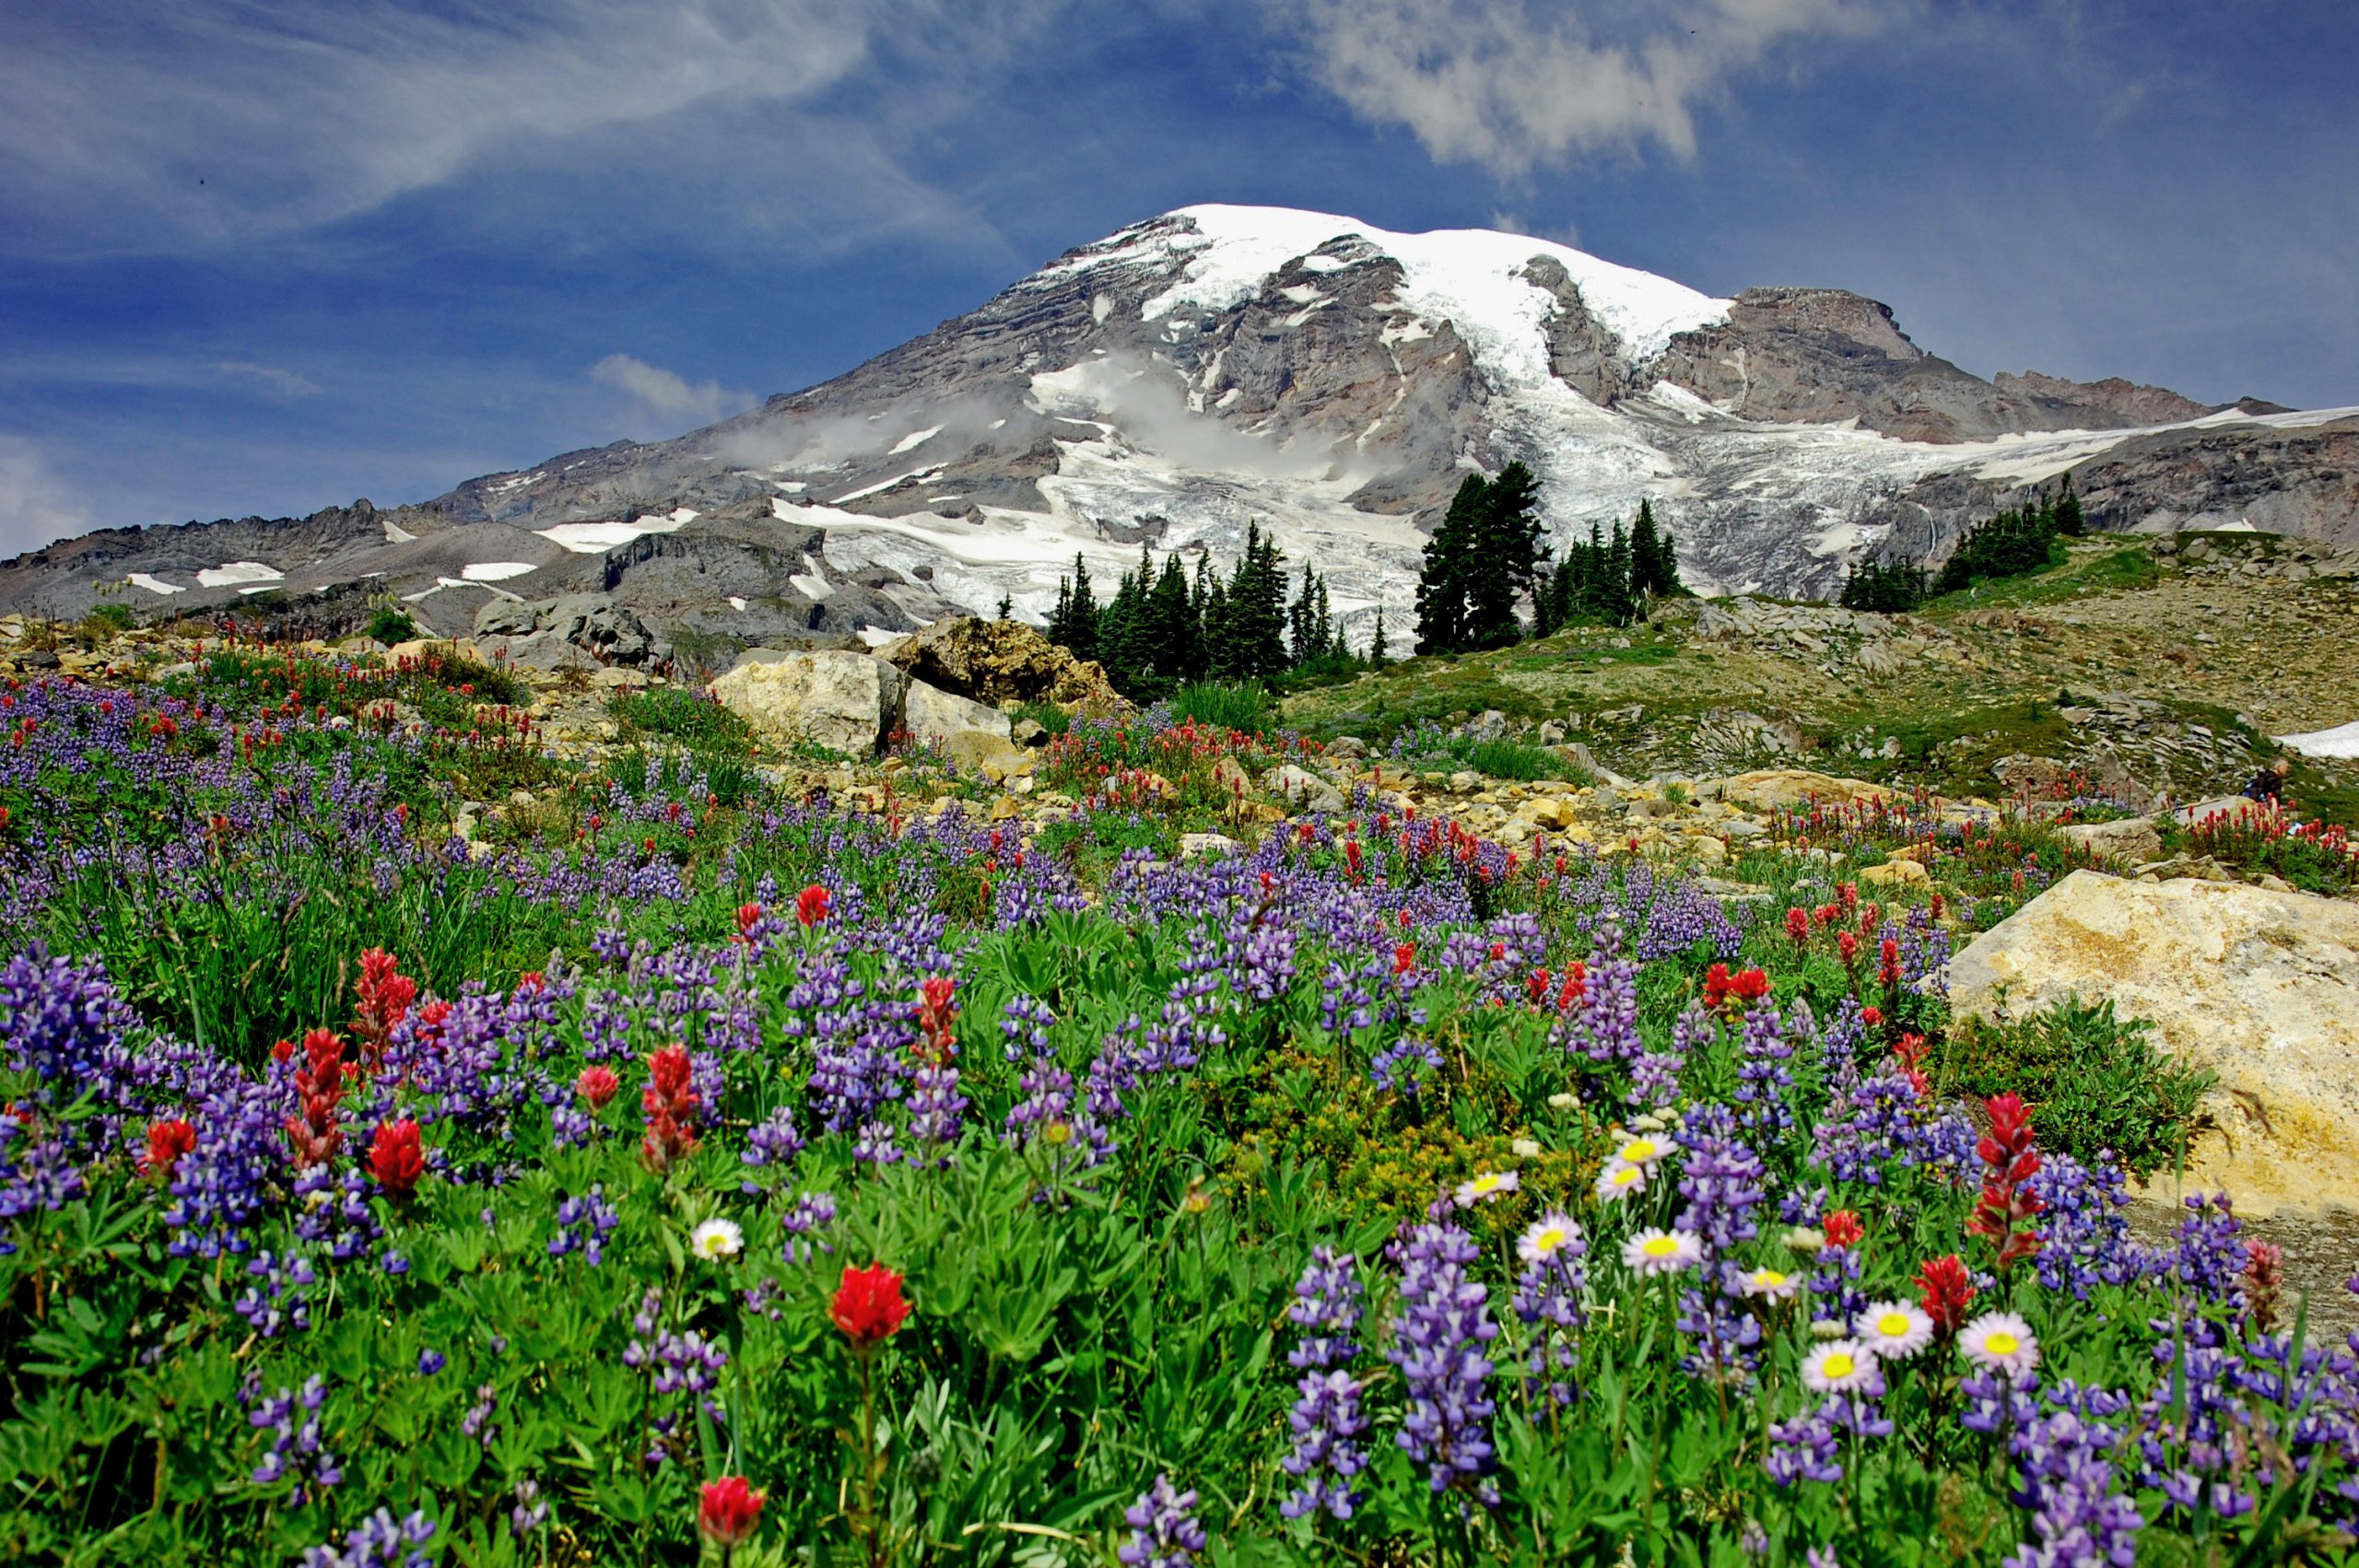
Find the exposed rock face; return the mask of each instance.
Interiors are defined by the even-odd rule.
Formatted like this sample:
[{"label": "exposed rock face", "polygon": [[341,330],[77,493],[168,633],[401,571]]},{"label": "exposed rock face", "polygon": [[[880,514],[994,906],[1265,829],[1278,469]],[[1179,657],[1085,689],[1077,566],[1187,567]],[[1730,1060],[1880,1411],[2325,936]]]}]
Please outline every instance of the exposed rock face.
[{"label": "exposed rock face", "polygon": [[1021,623],[959,617],[937,622],[878,652],[917,680],[986,705],[1037,701],[1111,707],[1121,702],[1099,663],[1077,660],[1035,629]]},{"label": "exposed rock face", "polygon": [[1962,528],[2074,467],[2093,518],[2116,530],[2201,517],[2344,538],[2359,528],[2359,423],[2340,427],[2253,404],[2199,427],[2091,437],[2202,412],[2177,394],[2116,381],[2077,383],[2031,373],[1988,382],[1913,345],[1883,305],[1837,289],[1759,288],[1722,300],[1542,240],[1478,231],[1397,235],[1339,216],[1272,208],[1197,207],[1160,216],[1066,253],[970,312],[830,380],[677,439],[567,452],[526,471],[469,479],[426,508],[333,509],[308,519],[101,532],[0,565],[0,606],[77,616],[109,579],[155,612],[225,609],[262,579],[224,578],[225,564],[261,563],[278,596],[311,603],[343,592],[339,626],[364,623],[369,595],[391,591],[439,636],[465,625],[488,598],[604,592],[697,660],[717,664],[740,647],[898,631],[1012,599],[1025,619],[1043,621],[1075,553],[1108,584],[1136,559],[1135,544],[1233,561],[1251,522],[1323,575],[1356,641],[1382,605],[1405,626],[1423,540],[1465,473],[1524,460],[1541,478],[1543,519],[1559,545],[1654,498],[1693,587],[1831,594],[1855,553],[1887,548],[1937,560]]},{"label": "exposed rock face", "polygon": [[2076,994],[2085,1002],[2112,1001],[2120,1016],[2152,1019],[2158,1041],[2176,1056],[2217,1072],[2222,1086],[2212,1109],[2221,1129],[2194,1150],[2187,1190],[2227,1189],[2241,1211],[2359,1210],[2359,904],[2237,884],[2189,880],[2138,883],[2092,872],[2076,872],[1976,941],[1952,962],[1951,1003],[1960,1016],[1992,1017],[2002,1008],[2020,1014]]},{"label": "exposed rock face", "polygon": [[823,651],[786,653],[773,660],[744,663],[717,678],[710,685],[714,696],[771,743],[786,746],[807,743],[854,755],[866,755],[880,750],[900,720],[909,679],[895,666],[860,652]]},{"label": "exposed rock face", "polygon": [[1725,800],[1765,813],[1788,808],[1806,808],[1813,803],[1842,804],[1886,797],[1894,793],[1890,789],[1863,780],[1837,778],[1821,773],[1799,769],[1776,769],[1749,772],[1723,779],[1720,788]]},{"label": "exposed rock face", "polygon": [[956,766],[973,769],[988,764],[1004,773],[1027,765],[1029,758],[1012,740],[1010,720],[1005,714],[963,696],[953,695],[919,680],[908,685],[900,729],[912,740],[931,744]]}]

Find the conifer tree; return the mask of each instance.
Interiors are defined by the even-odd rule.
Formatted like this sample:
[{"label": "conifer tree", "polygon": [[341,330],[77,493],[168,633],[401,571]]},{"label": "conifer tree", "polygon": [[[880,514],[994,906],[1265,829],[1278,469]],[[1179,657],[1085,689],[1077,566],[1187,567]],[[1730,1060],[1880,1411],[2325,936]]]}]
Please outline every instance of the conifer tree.
[{"label": "conifer tree", "polygon": [[1426,544],[1416,592],[1417,623],[1415,650],[1420,655],[1458,652],[1467,647],[1469,573],[1481,533],[1489,484],[1479,475],[1470,474],[1463,479],[1443,518]]},{"label": "conifer tree", "polygon": [[1004,591],[995,607],[994,619],[1000,622],[1006,622],[1012,618],[1012,595]]},{"label": "conifer tree", "polygon": [[1191,679],[1201,675],[1201,641],[1186,574],[1176,555],[1168,556],[1149,597],[1145,617],[1147,650],[1156,670],[1169,681]]},{"label": "conifer tree", "polygon": [[1511,645],[1522,633],[1515,611],[1517,597],[1536,590],[1540,567],[1547,553],[1540,541],[1537,480],[1523,463],[1511,461],[1485,488],[1467,573],[1467,605],[1464,646],[1476,649]]},{"label": "conifer tree", "polygon": [[2054,513],[2057,533],[2066,537],[2080,537],[2085,532],[2085,521],[2080,500],[2073,488],[2071,476],[2069,471],[2063,475],[2061,491],[2055,503]]},{"label": "conifer tree", "polygon": [[1379,671],[1387,667],[1391,661],[1388,647],[1383,607],[1379,605],[1377,611],[1367,661],[1370,670]]},{"label": "conifer tree", "polygon": [[1076,553],[1072,581],[1060,579],[1058,605],[1046,632],[1051,641],[1068,649],[1076,659],[1094,660],[1099,657],[1099,614],[1083,555]]}]

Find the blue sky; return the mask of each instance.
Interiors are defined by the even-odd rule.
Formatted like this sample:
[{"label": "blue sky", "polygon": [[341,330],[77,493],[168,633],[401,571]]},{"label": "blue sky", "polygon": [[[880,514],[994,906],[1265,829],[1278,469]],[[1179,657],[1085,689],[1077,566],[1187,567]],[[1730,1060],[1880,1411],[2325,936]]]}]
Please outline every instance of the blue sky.
[{"label": "blue sky", "polygon": [[100,525],[305,511],[364,495],[391,505],[573,448],[670,435],[834,374],[972,306],[1059,252],[1153,213],[1198,201],[1265,202],[1335,210],[1393,228],[1511,226],[1722,294],[1758,283],[1843,286],[1887,301],[1919,343],[1973,369],[2130,376],[2216,402],[2249,393],[2304,407],[2359,404],[2359,7],[2347,1],[1885,0],[24,0],[0,15],[0,552]]}]

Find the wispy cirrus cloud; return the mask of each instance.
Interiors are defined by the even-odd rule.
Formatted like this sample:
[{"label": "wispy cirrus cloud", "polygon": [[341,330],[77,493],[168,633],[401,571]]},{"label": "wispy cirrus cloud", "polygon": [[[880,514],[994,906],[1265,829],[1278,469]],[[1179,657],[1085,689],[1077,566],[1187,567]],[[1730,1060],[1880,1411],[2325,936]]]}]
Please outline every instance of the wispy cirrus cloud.
[{"label": "wispy cirrus cloud", "polygon": [[821,220],[974,230],[985,226],[960,201],[910,175],[878,132],[951,97],[916,80],[851,108],[831,103],[890,41],[898,67],[943,73],[990,65],[1066,0],[1018,0],[976,12],[926,0],[522,0],[500,6],[427,6],[413,0],[191,0],[163,8],[131,0],[91,0],[83,6],[0,7],[0,210],[40,216],[0,241],[46,255],[214,252],[333,225],[422,193],[482,184],[487,201],[458,217],[496,225],[508,203],[545,218],[553,191],[566,205],[627,194],[607,210],[624,225],[691,218],[707,228],[769,228],[810,206]]},{"label": "wispy cirrus cloud", "polygon": [[1907,6],[1870,0],[1676,0],[1670,4],[1581,0],[1305,0],[1298,13],[1311,76],[1364,119],[1409,128],[1438,161],[1475,163],[1509,178],[1580,155],[1633,149],[1649,142],[1684,158],[1696,149],[1696,111],[1740,74],[1763,66],[1778,48],[1797,40],[1871,31]]}]

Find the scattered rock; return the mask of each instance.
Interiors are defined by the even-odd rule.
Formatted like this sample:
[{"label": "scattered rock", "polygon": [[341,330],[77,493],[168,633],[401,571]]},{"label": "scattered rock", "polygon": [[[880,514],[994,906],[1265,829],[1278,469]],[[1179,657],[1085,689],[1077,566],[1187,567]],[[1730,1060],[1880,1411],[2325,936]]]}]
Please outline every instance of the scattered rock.
[{"label": "scattered rock", "polygon": [[711,683],[713,696],[774,745],[811,743],[859,756],[877,752],[900,720],[909,677],[890,663],[855,652],[826,650],[787,654],[772,661],[742,663]]},{"label": "scattered rock", "polygon": [[2085,848],[2103,860],[2129,865],[2159,860],[2164,853],[2159,825],[2151,818],[2139,817],[2108,822],[2067,825],[2056,830],[2058,837]]},{"label": "scattered rock", "polygon": [[1886,797],[1895,793],[1886,788],[1866,781],[1798,769],[1775,769],[1744,773],[1722,780],[1722,797],[1728,801],[1765,812],[1819,803],[1847,804]]},{"label": "scattered rock", "polygon": [[880,649],[878,653],[913,679],[987,705],[1042,700],[1107,711],[1122,706],[1100,664],[1078,660],[1034,628],[1017,622],[959,617],[934,623]]},{"label": "scattered rock", "polygon": [[1013,742],[1009,717],[976,701],[939,690],[923,681],[910,681],[903,701],[902,728],[912,740],[933,745],[954,765],[968,770],[995,769],[1003,776],[1030,766],[1030,755]]},{"label": "scattered rock", "polygon": [[1858,880],[1864,884],[1902,886],[1926,884],[1931,880],[1925,867],[1915,860],[1895,858],[1881,864],[1865,868],[1860,872]]},{"label": "scattered rock", "polygon": [[2187,1191],[2225,1188],[2243,1212],[2359,1209],[2359,903],[2192,879],[2145,883],[2082,870],[2057,883],[1956,956],[1950,972],[1951,1005],[1960,1016],[1992,1017],[2004,1009],[2020,1015],[2075,994],[2087,1002],[2111,1000],[2120,1016],[2151,1019],[2160,1044],[2183,1060],[2212,1070],[2222,1081],[2212,1109],[2220,1129],[2199,1141],[2185,1184]]},{"label": "scattered rock", "polygon": [[1285,764],[1266,772],[1262,780],[1263,787],[1299,810],[1310,813],[1332,814],[1344,811],[1346,803],[1344,796],[1330,783],[1297,765]]},{"label": "scattered rock", "polygon": [[1241,848],[1235,839],[1217,833],[1188,833],[1180,836],[1178,857],[1183,862],[1209,857],[1222,858],[1236,852]]}]

